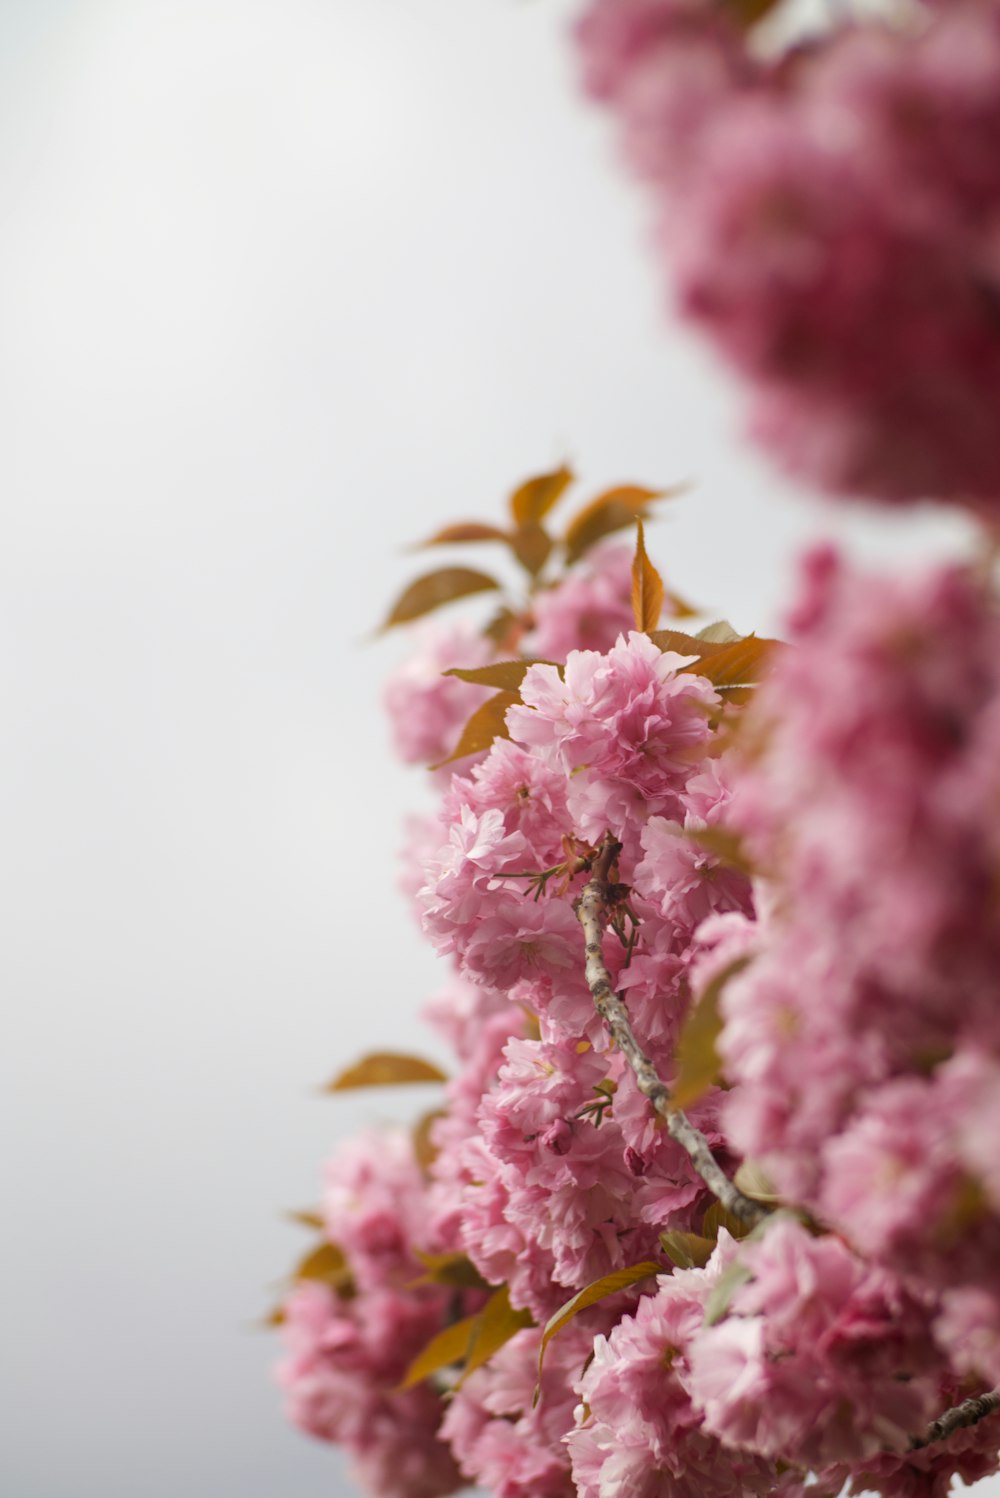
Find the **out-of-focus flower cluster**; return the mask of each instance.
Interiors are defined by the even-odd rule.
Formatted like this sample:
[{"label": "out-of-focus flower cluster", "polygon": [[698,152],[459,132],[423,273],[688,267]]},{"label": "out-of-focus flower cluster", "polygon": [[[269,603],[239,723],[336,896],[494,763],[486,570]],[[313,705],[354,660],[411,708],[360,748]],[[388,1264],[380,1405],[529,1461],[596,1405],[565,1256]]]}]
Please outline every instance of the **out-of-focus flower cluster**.
[{"label": "out-of-focus flower cluster", "polygon": [[909,6],[886,18],[851,22],[776,55],[748,41],[740,16],[769,6],[714,5],[707,0],[593,0],[578,28],[587,87],[616,112],[630,165],[648,184],[655,199],[659,246],[678,308],[704,328],[750,384],[754,428],[769,450],[797,475],[827,490],[899,502],[929,497],[967,504],[995,517],[1000,500],[1000,102],[1000,7],[992,0]]}]

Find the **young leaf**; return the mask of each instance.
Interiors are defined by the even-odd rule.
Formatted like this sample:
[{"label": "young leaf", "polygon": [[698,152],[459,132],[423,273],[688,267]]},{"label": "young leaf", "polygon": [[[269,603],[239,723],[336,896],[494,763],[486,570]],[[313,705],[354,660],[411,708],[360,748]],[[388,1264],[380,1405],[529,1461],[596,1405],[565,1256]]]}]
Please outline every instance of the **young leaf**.
[{"label": "young leaf", "polygon": [[746,1158],[740,1165],[734,1175],[734,1183],[743,1194],[756,1201],[766,1204],[776,1204],[780,1199],[773,1183],[758,1163]]},{"label": "young leaf", "polygon": [[656,629],[663,606],[664,589],[661,577],[649,559],[645,550],[643,522],[640,518],[637,523],[637,540],[632,569],[632,605],[637,630],[651,632]]},{"label": "young leaf", "polygon": [[681,1231],[664,1231],[659,1236],[660,1245],[676,1267],[682,1269],[687,1269],[704,1267],[715,1248],[715,1239]]},{"label": "young leaf", "polygon": [[726,981],[748,965],[749,958],[741,957],[728,964],[710,981],[697,1004],[688,1016],[681,1030],[676,1053],[677,1073],[671,1092],[671,1108],[682,1109],[699,1099],[719,1077],[721,1066],[716,1045],[723,1024],[719,1012],[719,1000]]},{"label": "young leaf", "polygon": [[738,1289],[753,1278],[749,1269],[737,1260],[728,1265],[712,1289],[706,1301],[704,1322],[708,1326],[713,1326],[723,1319],[727,1313],[732,1299]]},{"label": "young leaf", "polygon": [[700,660],[723,650],[725,646],[704,641],[700,636],[693,636],[678,630],[668,629],[661,629],[650,632],[650,638],[662,652],[670,652],[689,657],[693,656]]},{"label": "young leaf", "polygon": [[324,1219],[320,1213],[309,1210],[300,1211],[296,1210],[287,1213],[288,1219],[296,1224],[316,1230],[322,1230],[324,1226]]},{"label": "young leaf", "polygon": [[438,1118],[445,1116],[444,1109],[433,1109],[421,1116],[413,1127],[412,1132],[413,1149],[417,1162],[424,1171],[428,1171],[436,1158],[438,1153],[431,1139],[431,1132],[433,1125]]},{"label": "young leaf", "polygon": [[494,1293],[478,1316],[465,1367],[455,1386],[460,1389],[470,1374],[485,1363],[520,1330],[533,1324],[531,1313],[526,1310],[515,1310],[510,1305],[508,1288],[505,1284]]},{"label": "young leaf", "polygon": [[376,1052],[366,1056],[360,1061],[337,1075],[323,1090],[327,1092],[335,1092],[363,1087],[406,1084],[420,1082],[444,1082],[448,1077],[435,1065],[420,1058],[401,1053],[389,1052]]},{"label": "young leaf", "polygon": [[[514,693],[519,691],[529,666],[536,664],[550,665],[555,663],[541,660],[527,659],[523,660],[498,662],[478,668],[451,668],[442,673],[473,684],[487,686]],[[564,667],[558,667],[561,674]]]},{"label": "young leaf", "polygon": [[381,628],[385,629],[414,620],[450,602],[481,592],[499,589],[500,585],[492,576],[476,570],[462,567],[445,567],[423,575],[410,584],[396,600]]},{"label": "young leaf", "polygon": [[703,1228],[706,1236],[713,1240],[718,1239],[720,1229],[724,1228],[737,1240],[745,1238],[752,1230],[751,1225],[730,1213],[721,1202],[717,1201],[708,1208],[703,1220]]},{"label": "young leaf", "polygon": [[489,748],[496,738],[509,738],[505,720],[508,709],[520,700],[516,692],[501,690],[485,702],[475,711],[466,724],[455,750],[448,756],[430,767],[436,769]]},{"label": "young leaf", "polygon": [[510,508],[515,524],[519,527],[531,522],[540,523],[545,516],[573,481],[575,474],[564,464],[557,470],[528,480],[515,490],[510,499]]},{"label": "young leaf", "polygon": [[416,1285],[429,1284],[440,1284],[458,1288],[481,1289],[489,1288],[488,1284],[464,1253],[432,1254],[414,1250],[416,1256],[425,1267],[426,1273],[412,1283]]},{"label": "young leaf", "polygon": [[469,1316],[446,1327],[434,1336],[410,1364],[398,1388],[399,1392],[413,1387],[442,1369],[463,1362],[468,1353],[479,1316]]},{"label": "young leaf", "polygon": [[427,539],[417,544],[414,549],[421,549],[437,545],[456,544],[490,541],[499,541],[506,542],[510,539],[508,533],[496,526],[471,521],[457,523],[446,526]]},{"label": "young leaf", "polygon": [[742,638],[727,620],[718,620],[698,631],[696,636],[698,640],[721,644],[728,644],[737,642]]},{"label": "young leaf", "polygon": [[668,613],[673,617],[679,619],[693,618],[702,613],[702,609],[690,603],[668,586],[665,593],[665,606]]},{"label": "young leaf", "polygon": [[611,534],[631,526],[637,519],[646,517],[652,504],[659,499],[672,497],[683,492],[686,486],[680,485],[662,490],[654,490],[635,485],[617,486],[602,493],[577,512],[567,526],[563,540],[568,566],[576,561],[598,541]]},{"label": "young leaf", "polygon": [[[615,1271],[593,1282],[571,1298],[550,1317],[544,1329],[539,1348],[538,1367],[538,1378],[541,1378],[546,1349],[554,1337],[578,1314],[603,1299],[652,1276],[664,1273],[664,1266],[656,1261],[646,1261]],[[535,1404],[540,1391],[540,1383],[535,1390]]]},{"label": "young leaf", "polygon": [[782,647],[781,642],[770,639],[761,639],[752,634],[744,638],[718,648],[695,664],[681,668],[680,670],[704,676],[719,688],[758,683],[774,669],[777,653]]},{"label": "young leaf", "polygon": [[335,1244],[324,1241],[312,1249],[299,1261],[292,1276],[295,1281],[317,1281],[328,1285],[338,1292],[350,1284],[352,1279],[351,1270],[341,1249]]},{"label": "young leaf", "polygon": [[533,578],[540,573],[552,551],[554,543],[552,539],[539,523],[530,521],[519,526],[510,540],[511,549],[519,562]]}]

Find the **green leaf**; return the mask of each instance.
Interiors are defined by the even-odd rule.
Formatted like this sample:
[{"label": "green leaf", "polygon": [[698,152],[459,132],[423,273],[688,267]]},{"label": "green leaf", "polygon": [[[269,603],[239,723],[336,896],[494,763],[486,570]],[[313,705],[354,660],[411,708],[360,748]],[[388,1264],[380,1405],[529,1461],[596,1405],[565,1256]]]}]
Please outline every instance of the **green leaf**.
[{"label": "green leaf", "polygon": [[686,485],[678,485],[660,491],[636,485],[623,485],[604,491],[574,515],[567,526],[563,539],[567,565],[574,563],[598,541],[609,535],[630,527],[639,518],[646,518],[653,503],[659,499],[672,497],[684,492]]},{"label": "green leaf", "polygon": [[751,1271],[743,1264],[737,1260],[729,1264],[713,1287],[706,1301],[704,1325],[713,1326],[723,1319],[727,1313],[733,1297],[738,1289],[753,1278]]},{"label": "green leaf", "polygon": [[534,1324],[530,1311],[513,1309],[510,1304],[508,1287],[504,1285],[495,1292],[477,1317],[465,1367],[455,1386],[458,1390],[475,1370],[484,1364],[519,1331]]},{"label": "green leaf", "polygon": [[682,1269],[687,1269],[704,1267],[715,1248],[714,1239],[683,1231],[664,1231],[659,1236],[660,1245],[676,1267]]},{"label": "green leaf", "polygon": [[515,490],[510,499],[510,509],[516,525],[520,527],[530,523],[540,523],[573,481],[575,476],[568,466],[563,465],[555,471],[529,479]]},{"label": "green leaf", "polygon": [[551,1316],[544,1329],[539,1348],[538,1365],[538,1382],[533,1403],[537,1403],[540,1392],[540,1381],[547,1347],[554,1337],[581,1312],[605,1298],[648,1278],[665,1272],[663,1265],[655,1261],[644,1261],[638,1264],[615,1271],[593,1282],[575,1295]]},{"label": "green leaf", "polygon": [[381,628],[387,629],[423,616],[447,603],[485,591],[497,590],[500,586],[497,580],[483,572],[461,567],[445,567],[423,575],[410,584],[396,600]]},{"label": "green leaf", "polygon": [[476,753],[489,749],[496,738],[510,738],[505,719],[508,710],[520,700],[516,692],[502,690],[482,704],[472,715],[466,724],[456,748],[450,755],[430,767],[436,769]]},{"label": "green leaf", "polygon": [[410,1364],[398,1388],[399,1392],[413,1387],[442,1369],[462,1363],[469,1352],[478,1316],[469,1316],[446,1327],[434,1336]]},{"label": "green leaf", "polygon": [[632,568],[632,605],[637,630],[650,632],[656,629],[663,606],[664,591],[662,578],[649,559],[645,549],[643,521],[638,519],[636,547]]},{"label": "green leaf", "polygon": [[336,1092],[363,1087],[407,1084],[423,1082],[442,1082],[447,1080],[447,1075],[435,1065],[418,1057],[396,1052],[375,1052],[368,1055],[336,1076],[323,1090],[327,1092]]},{"label": "green leaf", "polygon": [[727,980],[746,967],[750,959],[744,956],[726,965],[709,983],[683,1025],[677,1047],[677,1072],[671,1091],[670,1105],[674,1109],[683,1109],[699,1099],[720,1076],[721,1066],[716,1046],[722,1026],[718,1003]]}]

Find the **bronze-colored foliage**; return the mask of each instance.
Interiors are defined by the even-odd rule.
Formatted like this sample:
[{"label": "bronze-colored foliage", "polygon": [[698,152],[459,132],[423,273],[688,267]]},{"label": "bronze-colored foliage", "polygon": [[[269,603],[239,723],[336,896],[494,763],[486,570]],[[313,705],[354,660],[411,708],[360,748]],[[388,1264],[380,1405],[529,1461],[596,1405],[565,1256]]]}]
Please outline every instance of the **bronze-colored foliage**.
[{"label": "bronze-colored foliage", "polygon": [[749,958],[741,957],[725,966],[711,981],[683,1025],[677,1047],[677,1073],[671,1092],[671,1107],[682,1110],[699,1099],[720,1077],[721,1065],[717,1050],[717,1041],[722,1029],[719,1001],[726,981],[747,966]]},{"label": "bronze-colored foliage", "polygon": [[540,523],[576,477],[568,466],[564,465],[552,472],[529,479],[518,487],[510,497],[510,510],[516,526],[521,527],[530,523]]},{"label": "bronze-colored foliage", "polygon": [[715,1247],[715,1239],[684,1231],[664,1231],[659,1236],[660,1245],[676,1268],[687,1269],[704,1267]]},{"label": "bronze-colored foliage", "polygon": [[421,549],[437,545],[458,544],[492,541],[508,542],[510,538],[507,532],[496,526],[473,521],[464,521],[447,525],[422,542],[418,543],[414,549]]},{"label": "bronze-colored foliage", "polygon": [[[582,1311],[610,1296],[643,1280],[665,1272],[662,1264],[649,1260],[611,1272],[588,1285],[572,1297],[551,1316],[545,1326],[539,1347],[538,1376],[540,1380],[547,1348],[552,1339],[572,1320]],[[536,1385],[535,1398],[536,1403],[540,1390]]]},{"label": "bronze-colored foliage", "polygon": [[632,569],[632,605],[637,630],[651,632],[656,629],[663,607],[664,589],[661,576],[649,559],[645,548],[643,523],[641,519],[637,522],[637,535],[636,548]]},{"label": "bronze-colored foliage", "polygon": [[505,720],[508,709],[520,700],[516,692],[501,690],[480,706],[467,722],[455,750],[447,757],[430,768],[435,769],[489,748],[496,738],[509,738]]},{"label": "bronze-colored foliage", "polygon": [[462,567],[444,567],[423,575],[411,583],[396,600],[382,625],[383,629],[410,622],[427,614],[448,603],[480,592],[497,590],[501,585],[492,576],[476,570]]},{"label": "bronze-colored foliage", "polygon": [[[531,659],[499,662],[476,668],[451,668],[443,673],[473,684],[487,686],[515,693],[519,691],[528,668],[536,664],[555,664],[547,661]],[[561,673],[564,668],[558,667]]]},{"label": "bronze-colored foliage", "polygon": [[335,1092],[364,1087],[447,1081],[447,1076],[436,1065],[421,1058],[406,1054],[386,1051],[371,1053],[336,1076],[323,1090],[327,1092]]},{"label": "bronze-colored foliage", "polygon": [[477,1317],[465,1366],[456,1384],[456,1388],[460,1388],[471,1374],[485,1363],[519,1331],[534,1324],[531,1314],[527,1309],[513,1309],[510,1304],[508,1287],[504,1285],[497,1289]]},{"label": "bronze-colored foliage", "polygon": [[536,522],[529,521],[519,527],[510,538],[510,545],[516,558],[529,574],[533,577],[540,573],[552,552],[554,544],[553,540],[541,525]]},{"label": "bronze-colored foliage", "polygon": [[661,490],[655,490],[636,485],[624,485],[615,487],[598,495],[573,516],[567,525],[563,538],[567,564],[572,564],[598,541],[609,535],[630,527],[638,519],[646,519],[653,503],[660,499],[672,497],[682,492],[684,487],[680,485]]}]

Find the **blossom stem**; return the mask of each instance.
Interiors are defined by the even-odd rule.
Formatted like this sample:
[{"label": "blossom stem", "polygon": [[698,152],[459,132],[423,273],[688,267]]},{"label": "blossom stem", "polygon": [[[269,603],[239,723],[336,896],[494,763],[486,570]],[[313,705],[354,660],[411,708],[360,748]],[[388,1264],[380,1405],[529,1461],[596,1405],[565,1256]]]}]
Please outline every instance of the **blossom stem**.
[{"label": "blossom stem", "polygon": [[973,1426],[1000,1407],[1000,1388],[970,1399],[948,1410],[932,1423],[921,1437],[914,1437],[910,1444],[910,1450],[918,1450],[946,1439],[958,1429]]},{"label": "blossom stem", "polygon": [[603,933],[609,919],[609,873],[621,847],[609,834],[602,843],[592,865],[591,876],[574,907],[585,936],[585,977],[596,1007],[614,1041],[632,1069],[639,1089],[665,1121],[669,1135],[687,1152],[698,1174],[727,1211],[742,1222],[753,1226],[767,1216],[769,1209],[743,1194],[719,1166],[704,1135],[691,1123],[682,1111],[671,1106],[670,1091],[635,1037],[625,1004],[615,991],[603,955]]}]

